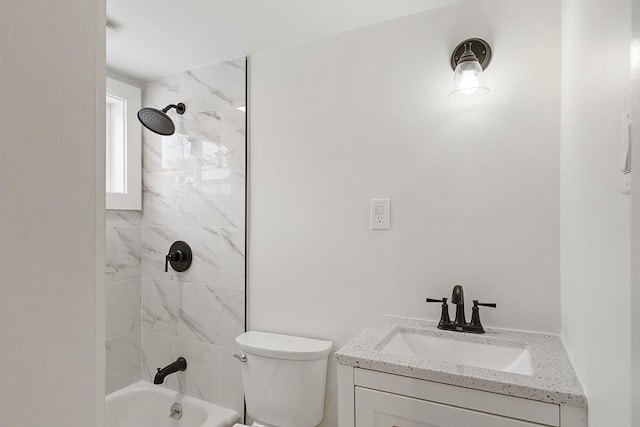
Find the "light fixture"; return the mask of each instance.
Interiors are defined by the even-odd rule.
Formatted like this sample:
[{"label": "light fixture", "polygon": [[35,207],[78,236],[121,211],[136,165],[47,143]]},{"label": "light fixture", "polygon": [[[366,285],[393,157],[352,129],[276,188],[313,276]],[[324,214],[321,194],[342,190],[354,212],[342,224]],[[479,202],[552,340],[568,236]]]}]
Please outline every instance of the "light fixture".
[{"label": "light fixture", "polygon": [[454,82],[452,90],[449,94],[449,98],[458,98],[472,95],[477,96],[491,92],[484,82],[482,71],[487,68],[491,59],[491,49],[487,42],[481,39],[475,38],[471,38],[460,43],[454,50],[451,56],[451,66],[454,70]]}]

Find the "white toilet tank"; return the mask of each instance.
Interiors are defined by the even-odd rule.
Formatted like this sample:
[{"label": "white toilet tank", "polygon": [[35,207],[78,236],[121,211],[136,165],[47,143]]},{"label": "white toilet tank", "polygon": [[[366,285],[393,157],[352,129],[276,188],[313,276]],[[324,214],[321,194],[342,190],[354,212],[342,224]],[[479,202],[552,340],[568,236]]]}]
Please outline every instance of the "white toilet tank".
[{"label": "white toilet tank", "polygon": [[239,348],[246,356],[246,361],[242,365],[242,377],[248,414],[259,423],[280,427],[315,427],[323,420],[324,400],[328,356],[332,349],[332,342],[263,332],[249,331],[237,337],[236,342]]}]

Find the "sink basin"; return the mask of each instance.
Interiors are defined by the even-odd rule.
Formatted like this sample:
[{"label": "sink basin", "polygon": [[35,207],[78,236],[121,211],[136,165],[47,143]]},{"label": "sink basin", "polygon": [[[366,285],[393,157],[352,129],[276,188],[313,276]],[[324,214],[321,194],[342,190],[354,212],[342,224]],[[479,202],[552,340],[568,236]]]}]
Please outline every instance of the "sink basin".
[{"label": "sink basin", "polygon": [[445,362],[525,375],[533,375],[529,352],[522,343],[520,347],[505,346],[498,343],[487,344],[444,338],[402,330],[393,331],[390,339],[384,340],[377,350],[382,353],[406,355],[433,361]]}]

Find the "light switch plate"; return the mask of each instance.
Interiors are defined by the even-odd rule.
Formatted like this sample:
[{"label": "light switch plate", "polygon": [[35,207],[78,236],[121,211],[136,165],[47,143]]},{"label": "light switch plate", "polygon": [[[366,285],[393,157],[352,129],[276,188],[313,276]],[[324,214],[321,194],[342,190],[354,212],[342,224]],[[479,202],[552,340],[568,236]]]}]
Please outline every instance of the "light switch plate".
[{"label": "light switch plate", "polygon": [[372,230],[390,230],[390,199],[370,199],[370,226]]}]

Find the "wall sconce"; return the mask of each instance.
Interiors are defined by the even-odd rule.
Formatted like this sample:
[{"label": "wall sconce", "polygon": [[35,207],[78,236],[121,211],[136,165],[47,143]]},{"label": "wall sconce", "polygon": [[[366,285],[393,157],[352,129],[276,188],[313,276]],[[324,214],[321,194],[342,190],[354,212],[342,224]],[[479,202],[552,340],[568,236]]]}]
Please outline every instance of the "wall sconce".
[{"label": "wall sconce", "polygon": [[451,56],[451,66],[454,71],[454,82],[453,87],[448,96],[450,98],[461,98],[466,96],[486,94],[491,92],[484,82],[482,71],[488,67],[492,54],[491,49],[487,42],[481,39],[475,38],[471,38],[460,43],[454,50]]}]

